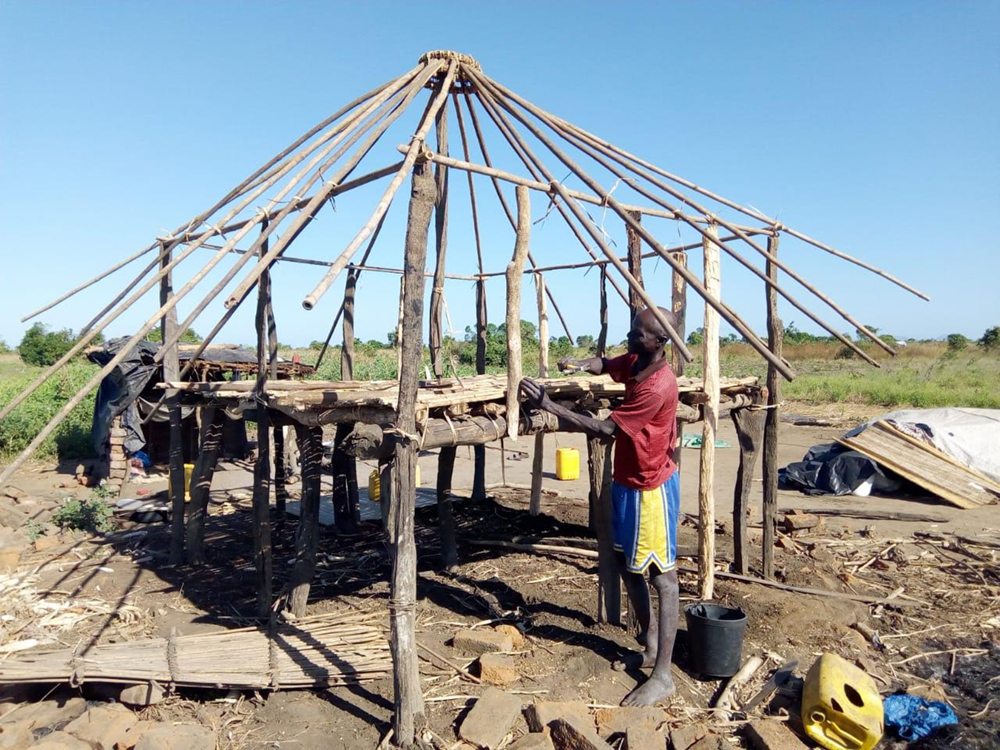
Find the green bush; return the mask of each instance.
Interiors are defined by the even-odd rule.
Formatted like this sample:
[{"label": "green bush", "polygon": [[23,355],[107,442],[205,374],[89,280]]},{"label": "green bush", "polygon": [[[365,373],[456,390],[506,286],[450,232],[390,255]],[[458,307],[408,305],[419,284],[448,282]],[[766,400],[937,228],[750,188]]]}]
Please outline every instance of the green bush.
[{"label": "green bush", "polygon": [[94,532],[102,532],[109,531],[114,528],[112,507],[98,496],[85,499],[67,498],[57,510],[52,514],[52,522],[61,528]]},{"label": "green bush", "polygon": [[12,351],[3,338],[0,338],[0,355],[8,354]]},{"label": "green bush", "polygon": [[1000,326],[995,326],[986,330],[983,335],[978,341],[979,345],[988,351],[1000,349]]},{"label": "green bush", "polygon": [[970,340],[962,334],[954,333],[947,336],[947,342],[948,350],[954,352],[964,350],[969,345]]},{"label": "green bush", "polygon": [[71,330],[49,331],[47,326],[42,323],[35,323],[24,335],[17,351],[24,363],[44,367],[51,366],[70,350],[74,343],[75,339]]},{"label": "green bush", "polygon": [[[180,336],[179,343],[186,344],[199,344],[203,341],[203,337],[197,333],[194,329],[189,328]],[[146,335],[146,340],[155,343],[162,343],[162,332],[161,327],[157,326],[150,330]]]}]

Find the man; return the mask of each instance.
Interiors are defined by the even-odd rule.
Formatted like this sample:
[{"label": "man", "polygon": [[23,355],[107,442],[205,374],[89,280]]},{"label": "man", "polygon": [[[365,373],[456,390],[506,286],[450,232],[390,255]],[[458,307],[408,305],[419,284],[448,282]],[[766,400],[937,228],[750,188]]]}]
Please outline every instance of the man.
[{"label": "man", "polygon": [[[672,456],[676,440],[677,383],[663,349],[670,339],[649,308],[636,314],[627,337],[628,353],[615,358],[565,359],[558,364],[561,370],[572,366],[595,374],[608,373],[614,381],[626,384],[625,399],[606,421],[575,413],[551,401],[542,386],[526,377],[521,384],[521,391],[532,404],[557,416],[561,422],[594,437],[615,442],[612,490],[612,526],[617,564],[640,625],[639,639],[645,649],[614,665],[615,669],[653,668],[649,679],[624,698],[622,706],[648,706],[669,698],[675,691],[671,673],[672,652],[678,623],[678,585],[675,567],[680,490],[678,472]],[[643,576],[647,571],[659,601],[658,616],[653,617],[650,593]],[[673,314],[660,308],[665,317],[673,324]]]}]

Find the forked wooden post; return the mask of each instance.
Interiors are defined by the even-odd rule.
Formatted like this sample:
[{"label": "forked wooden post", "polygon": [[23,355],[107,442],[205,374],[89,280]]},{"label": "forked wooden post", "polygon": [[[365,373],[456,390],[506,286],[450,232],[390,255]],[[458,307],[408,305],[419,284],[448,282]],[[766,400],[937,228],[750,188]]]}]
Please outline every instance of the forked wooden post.
[{"label": "forked wooden post", "polygon": [[520,322],[521,318],[521,291],[524,268],[528,252],[531,226],[530,203],[530,193],[527,187],[520,186],[516,187],[517,223],[515,246],[512,259],[506,270],[506,331],[507,353],[507,388],[506,405],[507,437],[513,441],[517,441],[520,407],[518,389],[522,376],[522,354]]},{"label": "forked wooden post", "polygon": [[200,565],[204,563],[204,531],[212,480],[217,464],[218,454],[222,441],[225,416],[222,410],[209,406],[203,410],[200,434],[200,447],[191,482],[190,499],[186,524],[187,543],[186,548],[187,560],[190,565]]},{"label": "forked wooden post", "polygon": [[453,474],[457,448],[453,446],[445,446],[440,449],[438,459],[436,491],[437,499],[437,509],[441,539],[441,562],[444,569],[450,571],[456,567],[458,561],[452,499],[451,495]]},{"label": "forked wooden post", "polygon": [[[612,452],[609,444],[591,437],[588,441],[588,463],[590,486],[590,503],[593,513],[598,543],[598,587],[597,620],[614,625],[622,625],[622,600],[621,579],[617,568],[613,543],[611,510]],[[597,417],[608,416],[606,411]]]},{"label": "forked wooden post", "polygon": [[607,288],[608,276],[606,267],[602,265],[600,269],[599,284],[599,333],[596,346],[596,355],[603,358],[606,354],[607,348],[608,326],[608,301]]},{"label": "forked wooden post", "polygon": [[290,579],[290,592],[288,608],[296,617],[305,616],[311,582],[314,573],[318,538],[323,449],[322,428],[296,425],[297,439],[300,447],[302,466],[302,491],[299,521],[296,536],[295,560]]},{"label": "forked wooden post", "polygon": [[[703,406],[703,431],[700,458],[699,487],[699,569],[700,599],[712,600],[714,592],[715,527],[714,486],[715,446],[718,424],[719,397],[719,314],[712,306],[706,303],[704,317],[703,366],[703,388],[707,399]],[[706,238],[703,245],[704,261],[704,284],[708,293],[718,300],[720,290],[720,250],[717,244]],[[718,227],[711,224],[706,232],[713,238],[718,238]]]},{"label": "forked wooden post", "polygon": [[[686,282],[683,276],[675,270],[672,274],[672,290],[671,309],[674,315],[678,334],[682,337],[686,337]],[[671,366],[676,376],[680,377],[684,374],[686,363],[682,355],[675,346],[671,346]],[[678,442],[674,452],[674,459],[679,471],[680,469],[683,450],[680,445],[683,435],[683,424],[679,418],[676,424],[676,434]],[[681,265],[687,267],[687,252],[678,252],[673,254],[673,258]],[[680,474],[679,479],[683,478]]]},{"label": "forked wooden post", "polygon": [[[763,466],[763,573],[766,578],[774,579],[774,554],[775,520],[777,509],[777,484],[778,480],[777,451],[779,428],[779,412],[781,377],[776,368],[769,363],[766,382],[768,394],[764,433]],[[773,286],[766,286],[768,348],[778,358],[782,357],[783,339],[783,327],[778,313],[777,292]],[[777,281],[777,266],[769,261],[765,264],[767,275],[773,281]],[[770,254],[777,258],[778,248],[778,237],[769,238],[768,249]]]},{"label": "forked wooden post", "polygon": [[736,574],[746,575],[749,568],[749,548],[747,536],[747,512],[754,471],[761,448],[766,415],[766,411],[760,408],[761,404],[757,398],[752,408],[733,409],[730,414],[735,427],[740,457],[734,493],[733,510],[734,564]]},{"label": "forked wooden post", "polygon": [[[549,369],[549,335],[548,316],[546,306],[546,290],[544,278],[540,273],[534,274],[538,315],[539,359],[539,377],[548,377]],[[535,435],[534,445],[529,509],[530,515],[539,515],[541,508],[541,494],[543,474],[545,445],[545,437],[543,432]]]},{"label": "forked wooden post", "polygon": [[[334,487],[338,487],[338,477],[343,477],[343,490],[345,495],[341,512],[347,516],[336,520],[339,529],[352,529],[360,523],[360,510],[358,497],[357,466],[354,458],[344,453],[339,448],[339,436],[335,441],[335,450],[333,458],[334,478]],[[354,380],[355,339],[354,332],[356,290],[359,271],[351,268],[346,279],[343,309],[343,340],[341,356],[341,379],[345,381]],[[343,434],[348,433],[353,425],[345,424]],[[338,435],[342,432],[338,425]]]},{"label": "forked wooden post", "polygon": [[399,305],[396,332],[397,378],[402,370],[402,337],[404,310],[403,305],[405,281],[405,273],[400,280]]},{"label": "forked wooden post", "polygon": [[[184,463],[181,416],[178,391],[168,391],[167,400],[169,419],[169,475],[171,514],[172,512],[170,562],[176,564],[183,561],[185,528],[184,515],[185,510]],[[163,369],[164,383],[177,381],[180,369],[177,345],[172,345],[164,352]],[[177,328],[177,309],[173,307],[161,320],[162,341],[167,343]],[[160,303],[162,308],[173,296],[172,273],[168,271],[163,276],[160,282]],[[164,249],[161,259],[161,272],[169,265],[172,254]]]},{"label": "forked wooden post", "polygon": [[[476,373],[481,375],[486,373],[487,327],[487,304],[485,280],[479,279],[476,283]],[[486,445],[475,445],[474,450],[474,472],[473,487],[471,497],[472,501],[482,501],[486,499],[486,482],[485,477],[486,455]]]},{"label": "forked wooden post", "polygon": [[286,481],[288,476],[286,467],[284,433],[284,427],[275,424],[272,431],[273,449],[273,456],[275,508],[278,523],[282,523],[285,519],[288,495]]},{"label": "forked wooden post", "polygon": [[[639,285],[644,287],[642,272],[642,237],[630,226],[626,224],[628,251],[628,269]],[[637,313],[645,306],[636,291],[630,287],[629,296],[630,318],[634,318]],[[629,212],[631,217],[637,222],[641,222],[642,215],[638,212]]]},{"label": "forked wooden post", "polygon": [[[258,374],[256,388],[257,455],[254,470],[254,489],[252,498],[254,555],[257,584],[257,613],[259,617],[268,616],[272,602],[273,568],[270,517],[270,496],[271,474],[270,449],[270,416],[266,401],[265,387],[268,379],[268,320],[267,311],[270,298],[270,281],[269,270],[260,275],[255,323],[257,331]],[[266,245],[261,247],[262,255],[266,250]]]},{"label": "forked wooden post", "polygon": [[419,381],[422,343],[421,330],[424,302],[424,272],[426,264],[428,230],[436,196],[435,183],[430,163],[419,163],[414,167],[405,244],[402,309],[403,313],[400,349],[402,356],[396,417],[397,440],[394,449],[390,518],[390,544],[393,551],[393,565],[390,590],[391,649],[394,669],[394,740],[404,748],[413,744],[417,719],[423,712],[415,632],[416,580],[416,553],[414,531],[416,453],[418,442],[415,413]]}]

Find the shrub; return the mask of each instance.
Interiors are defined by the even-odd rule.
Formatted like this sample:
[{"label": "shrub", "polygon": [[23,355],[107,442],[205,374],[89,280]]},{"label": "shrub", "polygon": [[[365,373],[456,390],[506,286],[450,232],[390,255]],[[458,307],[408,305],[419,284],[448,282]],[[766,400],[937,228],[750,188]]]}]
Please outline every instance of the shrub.
[{"label": "shrub", "polygon": [[51,366],[70,350],[74,342],[74,337],[71,330],[49,331],[47,326],[42,323],[35,323],[25,334],[18,348],[18,352],[22,360],[27,364],[46,367]]},{"label": "shrub", "polygon": [[965,349],[969,345],[970,340],[962,334],[954,333],[947,336],[947,342],[948,350],[953,352]]},{"label": "shrub", "polygon": [[11,349],[3,338],[0,338],[0,355],[9,354],[11,353]]},{"label": "shrub", "polygon": [[113,512],[111,506],[97,496],[85,499],[67,498],[57,510],[52,514],[52,522],[62,528],[95,532],[105,532],[114,528],[112,517]]},{"label": "shrub", "polygon": [[[203,341],[203,337],[193,330],[189,328],[182,335],[179,340],[179,343],[186,344],[199,344]],[[146,340],[155,343],[162,343],[162,329],[158,326],[150,330],[146,335]],[[256,344],[252,348],[256,349]]]},{"label": "shrub", "polygon": [[988,351],[992,351],[1000,348],[1000,326],[994,326],[986,330],[983,335],[978,341],[979,345]]}]

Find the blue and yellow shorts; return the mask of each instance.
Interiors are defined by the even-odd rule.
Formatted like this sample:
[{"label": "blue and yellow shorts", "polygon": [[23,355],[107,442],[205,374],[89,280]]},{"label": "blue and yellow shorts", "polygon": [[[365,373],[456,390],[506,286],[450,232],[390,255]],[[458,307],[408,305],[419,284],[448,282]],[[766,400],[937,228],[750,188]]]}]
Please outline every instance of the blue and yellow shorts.
[{"label": "blue and yellow shorts", "polygon": [[643,573],[654,563],[661,573],[673,570],[676,564],[677,538],[680,498],[679,472],[675,470],[662,486],[648,490],[638,490],[629,488],[616,482],[612,482],[612,530],[615,550],[624,553],[627,569],[632,572]]}]

